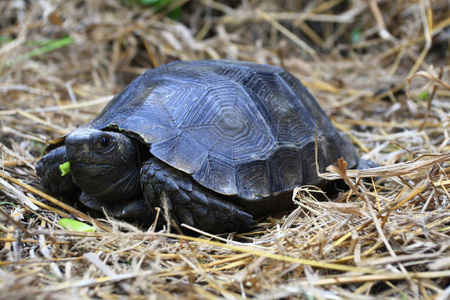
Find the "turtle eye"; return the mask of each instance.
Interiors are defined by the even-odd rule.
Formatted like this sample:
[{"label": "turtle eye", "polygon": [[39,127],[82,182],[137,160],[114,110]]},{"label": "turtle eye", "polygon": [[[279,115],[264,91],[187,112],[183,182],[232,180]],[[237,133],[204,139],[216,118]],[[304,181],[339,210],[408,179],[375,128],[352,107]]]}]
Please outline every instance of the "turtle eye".
[{"label": "turtle eye", "polygon": [[109,144],[109,139],[105,137],[102,137],[99,141],[100,146],[104,148],[106,148]]},{"label": "turtle eye", "polygon": [[94,145],[94,149],[99,153],[103,153],[106,152],[111,149],[114,143],[113,142],[111,138],[107,136],[100,136],[96,141]]}]

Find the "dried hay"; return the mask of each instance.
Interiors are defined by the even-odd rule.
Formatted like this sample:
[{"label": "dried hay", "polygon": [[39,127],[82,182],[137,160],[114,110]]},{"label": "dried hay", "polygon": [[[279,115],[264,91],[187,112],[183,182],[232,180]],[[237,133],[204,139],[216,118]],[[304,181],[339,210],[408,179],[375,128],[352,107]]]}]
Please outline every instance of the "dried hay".
[{"label": "dried hay", "polygon": [[[450,292],[450,193],[450,154],[449,1],[241,1],[179,0],[159,11],[137,5],[126,6],[115,0],[75,1],[50,0],[34,1],[10,0],[0,2],[0,95],[1,145],[0,196],[1,206],[0,243],[2,299],[131,298],[136,299],[161,298],[243,298],[276,299],[280,298],[357,299],[393,298],[448,299]],[[345,170],[345,162],[320,175],[326,178],[343,177],[352,188],[331,201],[315,201],[318,191],[313,187],[302,187],[296,193],[297,209],[288,215],[259,220],[258,231],[241,235],[188,237],[151,229],[146,231],[116,220],[95,220],[39,190],[33,167],[48,139],[65,133],[91,120],[114,94],[144,70],[170,61],[208,58],[225,58],[281,65],[302,80],[316,96],[335,123],[353,142],[363,157],[377,162],[382,167],[364,171]],[[57,224],[62,217],[74,218],[96,226],[97,232],[66,231]],[[175,22],[166,15],[181,7],[181,19]],[[363,183],[361,177],[368,177],[370,184]]]}]

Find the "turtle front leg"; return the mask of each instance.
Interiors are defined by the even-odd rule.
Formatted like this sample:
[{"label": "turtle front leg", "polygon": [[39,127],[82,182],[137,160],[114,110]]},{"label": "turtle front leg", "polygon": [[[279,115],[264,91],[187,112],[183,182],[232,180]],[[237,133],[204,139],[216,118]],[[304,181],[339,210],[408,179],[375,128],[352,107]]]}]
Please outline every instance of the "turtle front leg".
[{"label": "turtle front leg", "polygon": [[149,227],[154,223],[156,214],[153,208],[148,206],[147,202],[141,195],[128,200],[119,202],[100,200],[87,194],[82,192],[80,196],[79,201],[88,208],[96,212],[105,213],[109,216],[127,221],[131,223],[135,223]]},{"label": "turtle front leg", "polygon": [[234,232],[238,232],[249,231],[255,223],[252,216],[244,211],[238,206],[224,199],[226,197],[208,190],[193,180],[192,178],[155,158],[150,158],[143,166],[141,170],[141,183],[144,196],[150,206],[168,210],[170,216],[179,224],[183,223],[211,233]]},{"label": "turtle front leg", "polygon": [[70,172],[62,176],[59,166],[67,162],[66,150],[65,146],[60,146],[44,156],[37,162],[36,169],[36,173],[40,178],[41,185],[46,189],[60,196],[66,197],[70,199],[77,199],[79,194],[81,191],[74,183]]}]

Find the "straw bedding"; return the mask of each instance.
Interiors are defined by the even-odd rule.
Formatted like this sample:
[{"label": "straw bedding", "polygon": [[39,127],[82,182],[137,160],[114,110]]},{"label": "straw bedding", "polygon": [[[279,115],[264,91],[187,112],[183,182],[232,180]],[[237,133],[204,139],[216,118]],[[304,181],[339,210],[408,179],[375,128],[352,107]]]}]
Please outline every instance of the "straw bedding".
[{"label": "straw bedding", "polygon": [[[215,1],[203,0],[153,1],[169,5],[144,5],[139,1],[112,0],[72,1],[53,0],[31,1],[0,1],[0,152],[0,282],[2,299],[69,299],[78,298],[116,299],[121,298],[140,299],[173,298],[228,299],[447,299],[450,295],[450,180],[448,176],[450,169],[450,106],[449,1],[428,1]],[[350,190],[328,201],[315,200],[321,192],[314,187],[300,187],[293,193],[296,210],[259,220],[255,232],[243,234],[186,236],[164,230],[144,229],[113,219],[94,219],[41,190],[33,168],[48,140],[64,134],[91,120],[114,94],[145,70],[175,60],[212,59],[217,58],[252,61],[282,66],[299,78],[312,92],[335,124],[353,143],[362,157],[376,162],[381,167],[363,172],[345,170],[345,162],[328,168],[323,178],[344,178],[350,186]],[[71,218],[94,226],[96,232],[81,232],[62,228],[58,223],[61,218]]]}]

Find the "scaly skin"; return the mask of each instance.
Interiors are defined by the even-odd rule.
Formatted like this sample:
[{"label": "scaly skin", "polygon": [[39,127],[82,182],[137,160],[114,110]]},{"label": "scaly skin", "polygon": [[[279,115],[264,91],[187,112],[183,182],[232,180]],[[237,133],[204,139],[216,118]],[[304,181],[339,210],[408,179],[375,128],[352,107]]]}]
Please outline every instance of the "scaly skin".
[{"label": "scaly skin", "polygon": [[65,146],[60,146],[49,153],[39,160],[36,166],[36,173],[41,179],[41,183],[44,188],[50,191],[55,194],[66,197],[70,199],[78,199],[79,194],[81,191],[74,183],[72,177],[70,173],[64,176],[61,175],[61,171],[59,168],[60,165],[68,161],[67,159],[66,150]]},{"label": "scaly skin", "polygon": [[143,166],[141,170],[141,186],[145,197],[150,207],[159,207],[164,210],[165,208],[169,210],[169,215],[179,224],[183,223],[212,233],[249,231],[255,223],[252,216],[244,211],[238,206],[226,200],[226,196],[220,195],[210,191],[200,185],[191,178],[185,174],[162,162],[155,158],[150,158]]},{"label": "scaly skin", "polygon": [[[185,174],[153,157],[142,166],[140,179],[143,195],[119,202],[103,201],[94,198],[81,191],[74,183],[70,172],[63,177],[59,168],[60,165],[67,161],[66,150],[64,145],[53,150],[39,161],[36,167],[36,173],[41,179],[41,184],[48,190],[55,194],[79,201],[91,210],[99,212],[104,211],[107,215],[129,221],[136,222],[145,226],[149,226],[155,221],[155,214],[154,207],[169,208],[170,216],[179,224],[184,223],[211,233],[234,232],[250,231],[255,223],[252,216],[244,211],[238,206],[226,200],[223,196],[206,189]],[[166,198],[167,204],[162,203]]]},{"label": "scaly skin", "polygon": [[136,197],[123,202],[102,201],[92,197],[83,192],[80,195],[79,201],[88,208],[98,212],[105,212],[108,216],[125,220],[131,223],[134,223],[148,227],[154,223],[156,214],[153,208],[149,207],[145,199],[141,196]]}]

